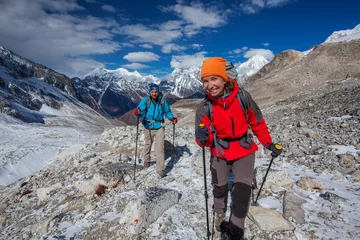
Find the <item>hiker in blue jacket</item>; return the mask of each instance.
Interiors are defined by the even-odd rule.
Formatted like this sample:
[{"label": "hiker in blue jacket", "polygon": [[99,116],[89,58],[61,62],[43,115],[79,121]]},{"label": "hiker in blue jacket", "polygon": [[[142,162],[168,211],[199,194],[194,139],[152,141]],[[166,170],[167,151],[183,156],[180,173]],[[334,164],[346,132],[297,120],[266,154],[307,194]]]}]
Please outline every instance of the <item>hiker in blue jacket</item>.
[{"label": "hiker in blue jacket", "polygon": [[135,115],[142,118],[142,123],[145,129],[145,145],[143,154],[144,158],[144,167],[150,167],[150,155],[152,144],[155,138],[156,172],[162,179],[166,174],[164,170],[164,134],[165,131],[164,126],[164,114],[173,124],[177,124],[177,118],[173,114],[168,103],[159,90],[159,86],[154,83],[150,84],[149,94],[141,100],[134,112]]}]

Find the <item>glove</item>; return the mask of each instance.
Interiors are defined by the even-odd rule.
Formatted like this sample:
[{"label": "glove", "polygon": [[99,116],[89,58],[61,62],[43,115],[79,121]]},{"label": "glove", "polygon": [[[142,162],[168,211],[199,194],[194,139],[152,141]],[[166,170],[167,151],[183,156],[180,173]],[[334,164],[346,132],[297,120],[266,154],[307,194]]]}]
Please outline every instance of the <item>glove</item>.
[{"label": "glove", "polygon": [[198,141],[203,145],[205,144],[209,137],[209,135],[208,128],[206,126],[202,127],[198,126],[195,131],[195,136]]},{"label": "glove", "polygon": [[134,114],[137,116],[141,115],[140,114],[140,110],[141,109],[137,108],[134,110]]},{"label": "glove", "polygon": [[271,143],[271,144],[267,146],[267,149],[271,151],[271,156],[275,158],[279,156],[282,152],[283,151],[283,147],[279,144],[275,144]]},{"label": "glove", "polygon": [[177,122],[177,118],[173,117],[171,120],[171,123],[172,121],[175,125]]}]

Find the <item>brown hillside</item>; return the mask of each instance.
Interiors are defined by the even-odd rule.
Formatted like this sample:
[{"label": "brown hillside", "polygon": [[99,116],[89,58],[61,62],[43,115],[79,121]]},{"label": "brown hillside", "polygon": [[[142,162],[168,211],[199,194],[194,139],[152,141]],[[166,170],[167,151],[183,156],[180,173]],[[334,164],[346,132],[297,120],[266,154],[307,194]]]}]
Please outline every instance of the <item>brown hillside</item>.
[{"label": "brown hillside", "polygon": [[[360,72],[360,40],[353,40],[353,41],[341,43],[327,43],[316,47],[309,53],[291,64],[288,57],[283,58],[283,64],[280,57],[275,57],[276,63],[271,63],[267,65],[275,65],[279,67],[272,67],[273,71],[268,71],[268,73],[262,77],[256,79],[255,77],[244,86],[252,95],[255,100],[261,105],[266,105],[295,96],[305,91],[318,91],[330,84],[336,84],[352,76],[357,76]],[[261,71],[266,72],[262,68]],[[297,59],[295,57],[291,59]]]}]

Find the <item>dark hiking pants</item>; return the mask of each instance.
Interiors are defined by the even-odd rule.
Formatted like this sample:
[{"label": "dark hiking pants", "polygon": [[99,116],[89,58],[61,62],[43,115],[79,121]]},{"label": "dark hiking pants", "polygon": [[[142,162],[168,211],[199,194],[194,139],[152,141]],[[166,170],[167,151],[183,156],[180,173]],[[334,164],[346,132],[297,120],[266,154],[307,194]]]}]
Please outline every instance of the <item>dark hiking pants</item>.
[{"label": "dark hiking pants", "polygon": [[214,211],[217,213],[225,213],[227,208],[228,188],[228,178],[231,171],[233,172],[234,178],[234,183],[232,189],[232,198],[231,213],[229,221],[230,222],[229,226],[233,226],[235,228],[239,228],[244,229],[246,216],[248,212],[250,201],[255,157],[255,153],[254,153],[234,161],[228,161],[211,155],[211,169],[213,185],[214,207]]}]

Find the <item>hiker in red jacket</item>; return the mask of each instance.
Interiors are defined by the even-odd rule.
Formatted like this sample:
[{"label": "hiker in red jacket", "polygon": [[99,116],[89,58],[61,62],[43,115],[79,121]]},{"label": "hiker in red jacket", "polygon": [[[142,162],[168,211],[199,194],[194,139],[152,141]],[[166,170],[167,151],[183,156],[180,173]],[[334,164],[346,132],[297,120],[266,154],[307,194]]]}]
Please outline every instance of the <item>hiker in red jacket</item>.
[{"label": "hiker in red jacket", "polygon": [[[259,108],[252,98],[249,93],[240,88],[235,80],[228,77],[226,70],[226,62],[225,58],[215,57],[203,61],[201,72],[201,78],[203,86],[207,93],[206,98],[201,102],[197,108],[195,119],[195,135],[197,144],[200,146],[210,147],[211,157],[210,161],[213,186],[215,220],[215,224],[217,231],[223,231],[226,214],[228,190],[228,178],[231,170],[234,175],[234,183],[232,191],[232,201],[230,218],[226,230],[229,239],[243,239],[244,235],[245,218],[248,212],[250,200],[255,158],[255,153],[258,149],[257,144],[252,140],[252,136],[248,131],[250,126],[252,131],[264,147],[272,151],[272,156],[276,157],[280,154],[282,150],[277,149],[273,143],[267,126]],[[240,90],[247,102],[247,108],[242,107],[238,94]]]}]

